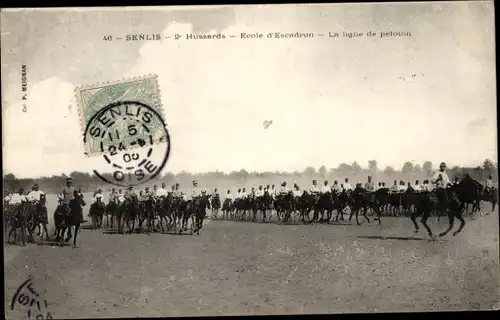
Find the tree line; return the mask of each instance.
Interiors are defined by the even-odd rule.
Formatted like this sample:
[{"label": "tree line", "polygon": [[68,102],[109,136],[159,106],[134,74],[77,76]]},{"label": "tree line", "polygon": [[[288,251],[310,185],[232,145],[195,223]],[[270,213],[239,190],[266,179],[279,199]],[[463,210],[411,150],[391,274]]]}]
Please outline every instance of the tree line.
[{"label": "tree line", "polygon": [[[264,186],[271,184],[278,186],[285,180],[290,187],[296,181],[302,189],[308,187],[313,179],[317,180],[318,184],[322,185],[324,180],[328,180],[331,185],[336,180],[340,183],[344,183],[344,178],[348,177],[350,184],[367,181],[367,176],[371,176],[375,182],[383,182],[391,186],[394,180],[414,183],[417,180],[429,179],[437,168],[431,161],[426,161],[421,165],[406,161],[399,170],[389,166],[380,169],[376,160],[369,160],[366,167],[362,167],[356,162],[350,164],[342,163],[336,168],[328,169],[325,165],[318,168],[309,166],[302,171],[286,172],[281,171],[249,172],[244,169],[227,173],[220,171],[216,171],[201,173],[192,173],[184,171],[176,174],[166,173],[139,187],[142,189],[147,186],[151,187],[155,184],[159,185],[164,182],[169,187],[177,183],[181,184],[181,189],[190,188],[193,180],[197,180],[200,187],[210,189],[217,188],[222,191],[227,188],[244,187],[256,187],[260,184]],[[105,183],[96,176],[85,172],[74,171],[68,175],[64,174],[38,178],[18,178],[12,173],[3,175],[4,190],[11,192],[21,189],[29,190],[35,183],[39,183],[40,189],[48,193],[60,192],[68,176],[73,179],[75,187],[81,188],[83,192],[90,192],[99,189],[110,191],[114,186]],[[498,164],[486,159],[482,164],[475,167],[462,167],[454,166],[447,169],[450,179],[468,174],[475,179],[483,183],[491,173],[496,184],[498,173]],[[103,174],[112,180],[112,174]]]}]

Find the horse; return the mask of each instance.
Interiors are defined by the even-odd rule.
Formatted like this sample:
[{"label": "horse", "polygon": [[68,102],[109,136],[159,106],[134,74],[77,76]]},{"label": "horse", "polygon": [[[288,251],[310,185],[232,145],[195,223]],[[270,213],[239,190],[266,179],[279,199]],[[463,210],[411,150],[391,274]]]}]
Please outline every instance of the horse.
[{"label": "horse", "polygon": [[482,201],[488,202],[492,203],[492,208],[491,213],[495,210],[496,205],[498,202],[498,189],[494,187],[488,189],[484,188],[480,193],[480,200],[477,204],[477,210],[482,214],[480,206],[480,201]]},{"label": "horse", "polygon": [[275,207],[277,215],[279,220],[281,220],[281,213],[283,216],[283,222],[288,222],[288,219],[289,220],[294,207],[294,196],[291,190],[287,192],[278,194],[275,201]]},{"label": "horse", "polygon": [[[32,220],[32,224],[29,230],[30,237],[33,233],[37,226],[39,229],[38,235],[43,238],[44,232],[46,237],[47,242],[49,240],[48,236],[49,236],[47,228],[48,222],[48,214],[46,206],[46,197],[44,194],[40,194],[40,199],[33,204],[31,208],[33,211]],[[43,227],[43,232],[41,231]]]},{"label": "horse", "polygon": [[92,221],[92,225],[93,229],[99,229],[102,227],[103,217],[106,211],[106,207],[101,198],[96,198],[96,201],[92,204],[91,205],[89,209],[89,217],[90,217]]},{"label": "horse", "polygon": [[[306,224],[311,222],[313,220],[309,220],[309,215],[310,211],[314,208],[316,200],[314,195],[309,193],[305,190],[301,195],[301,196],[296,199],[296,204],[295,209],[298,211],[303,224]],[[305,218],[307,216],[308,220],[307,222]]]},{"label": "horse", "polygon": [[104,217],[106,217],[106,219],[105,226],[108,227],[113,228],[113,221],[115,217],[116,219],[118,215],[118,211],[120,207],[120,205],[117,199],[110,199],[110,200],[106,206],[105,205]]},{"label": "horse", "polygon": [[212,195],[211,202],[212,218],[217,218],[218,216],[219,210],[221,207],[221,203],[220,199],[219,194]]},{"label": "horse", "polygon": [[380,205],[378,204],[376,195],[373,193],[367,191],[361,187],[357,187],[352,193],[351,209],[351,213],[349,219],[349,223],[355,214],[357,225],[361,225],[359,221],[359,212],[362,211],[363,216],[369,224],[370,222],[367,213],[368,207],[375,211],[377,215],[375,219],[378,223],[378,225],[381,225],[381,213],[379,209]]},{"label": "horse", "polygon": [[162,233],[166,232],[163,225],[164,220],[167,227],[167,231],[171,229],[173,225],[174,219],[173,213],[174,209],[174,198],[172,193],[168,193],[166,197],[159,198],[156,202],[155,207],[159,217],[159,225]]},{"label": "horse", "polygon": [[147,199],[141,202],[139,217],[139,224],[140,232],[142,232],[142,225],[145,219],[146,220],[147,220],[148,231],[150,232],[155,230],[154,221],[155,223],[156,209],[156,200],[152,194],[150,195],[149,195]]},{"label": "horse", "polygon": [[[119,217],[118,222],[118,232],[123,234],[123,229],[126,223],[129,233],[133,233],[135,226],[135,221],[139,214],[140,206],[139,201],[137,195],[133,194],[130,197],[126,198],[123,204],[123,216]],[[131,227],[130,222],[132,225]]]},{"label": "horse", "polygon": [[[59,246],[63,246],[65,241],[70,241],[72,237],[73,237],[73,247],[76,248],[76,242],[78,233],[82,219],[82,206],[86,205],[82,194],[75,190],[73,194],[73,199],[69,203],[69,212],[67,212],[61,202],[54,212],[54,221],[56,229],[56,240]],[[73,225],[75,227],[75,231],[74,236],[71,235],[71,228]],[[66,239],[64,239],[64,235],[67,229],[68,231],[68,235]]]},{"label": "horse", "polygon": [[[22,246],[26,246],[25,235],[27,228],[27,217],[29,213],[30,207],[30,203],[26,202],[22,202],[22,203],[15,205],[11,207],[12,212],[10,215],[10,225],[11,229],[8,235],[8,244],[15,244],[17,237],[17,229],[20,229],[21,235]],[[12,233],[14,236],[14,241],[11,241]]]},{"label": "horse", "polygon": [[198,235],[200,234],[199,232],[203,225],[203,221],[206,215],[206,208],[210,209],[210,200],[209,195],[201,195],[201,196],[194,200],[193,201],[193,208],[192,206],[194,217],[195,217],[195,221],[191,228],[191,232],[190,233],[191,235],[195,233]]},{"label": "horse", "polygon": [[343,217],[345,209],[348,207],[351,201],[351,198],[352,192],[350,191],[343,190],[339,192],[335,191],[332,194],[332,200],[334,205],[334,209],[338,212],[336,216],[335,221],[338,222],[340,216],[340,220],[344,221],[344,217]]},{"label": "horse", "polygon": [[[233,218],[233,211],[234,213],[233,203],[232,199],[226,198],[223,203],[222,208],[222,216],[223,220],[229,220],[230,217]],[[264,212],[264,216],[265,218],[265,214]]]},{"label": "horse", "polygon": [[454,236],[458,234],[463,228],[465,224],[462,214],[465,209],[465,201],[459,197],[464,194],[463,192],[465,184],[461,182],[446,188],[442,188],[431,191],[426,191],[415,193],[415,212],[412,213],[410,217],[415,227],[415,233],[418,233],[419,227],[416,221],[416,217],[422,215],[421,221],[431,238],[434,238],[432,231],[428,225],[427,221],[433,209],[437,207],[443,212],[447,213],[449,220],[449,226],[447,230],[439,234],[439,238],[445,235],[453,228],[453,223],[455,218],[459,219],[461,224],[458,230],[453,233]]}]

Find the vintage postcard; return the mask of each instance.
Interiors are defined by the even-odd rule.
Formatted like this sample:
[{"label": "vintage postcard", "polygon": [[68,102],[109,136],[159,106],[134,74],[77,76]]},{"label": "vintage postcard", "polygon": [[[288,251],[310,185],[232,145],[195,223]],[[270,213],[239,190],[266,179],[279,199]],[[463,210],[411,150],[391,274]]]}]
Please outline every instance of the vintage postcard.
[{"label": "vintage postcard", "polygon": [[49,319],[392,312],[498,309],[499,301],[499,251],[498,182],[494,18],[493,1],[460,2],[255,5],[224,6],[6,9],[1,11],[1,47],[4,213],[4,302],[7,319]]}]

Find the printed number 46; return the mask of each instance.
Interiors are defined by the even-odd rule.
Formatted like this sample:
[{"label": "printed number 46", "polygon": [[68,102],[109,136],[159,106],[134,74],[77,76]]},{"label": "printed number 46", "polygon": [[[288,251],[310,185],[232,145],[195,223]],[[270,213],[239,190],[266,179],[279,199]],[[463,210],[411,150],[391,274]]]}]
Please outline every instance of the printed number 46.
[{"label": "printed number 46", "polygon": [[110,35],[106,35],[108,36],[104,36],[103,39],[105,41],[112,41],[112,36]]}]

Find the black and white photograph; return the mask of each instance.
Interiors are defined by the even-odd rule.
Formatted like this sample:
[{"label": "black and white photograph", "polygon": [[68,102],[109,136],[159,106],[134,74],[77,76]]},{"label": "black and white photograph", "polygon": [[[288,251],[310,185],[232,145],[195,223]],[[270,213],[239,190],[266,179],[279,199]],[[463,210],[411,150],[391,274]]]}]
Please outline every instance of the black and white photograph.
[{"label": "black and white photograph", "polygon": [[424,312],[498,309],[500,300],[497,131],[494,1],[434,2],[57,8],[1,9],[1,54],[4,270],[5,319],[53,319]]}]

